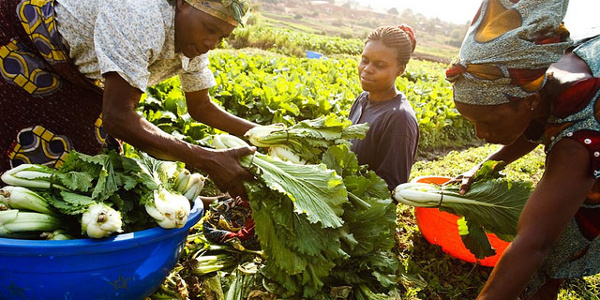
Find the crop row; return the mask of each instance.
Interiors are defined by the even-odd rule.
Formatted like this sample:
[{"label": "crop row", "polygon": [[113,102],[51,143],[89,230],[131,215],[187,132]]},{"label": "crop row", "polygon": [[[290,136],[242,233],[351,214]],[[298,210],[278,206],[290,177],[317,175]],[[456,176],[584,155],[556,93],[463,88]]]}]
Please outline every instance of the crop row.
[{"label": "crop row", "polygon": [[[351,105],[356,96],[362,91],[358,79],[356,59],[348,58],[309,59],[277,55],[270,52],[238,50],[234,52],[229,50],[220,50],[210,54],[211,67],[216,77],[217,85],[209,91],[214,100],[231,113],[259,124],[281,123],[291,125],[305,119],[313,119],[330,113],[347,116]],[[419,149],[422,153],[440,148],[468,145],[473,142],[473,126],[459,115],[453,106],[451,85],[443,78],[444,64],[414,60],[409,63],[405,74],[396,80],[398,89],[406,94],[415,109],[419,123],[421,136]],[[201,124],[194,123],[187,114],[184,99],[178,79],[175,77],[148,89],[146,98],[142,103],[140,108],[150,120],[167,131],[181,133],[183,138],[191,140],[199,140],[214,131]]]}]

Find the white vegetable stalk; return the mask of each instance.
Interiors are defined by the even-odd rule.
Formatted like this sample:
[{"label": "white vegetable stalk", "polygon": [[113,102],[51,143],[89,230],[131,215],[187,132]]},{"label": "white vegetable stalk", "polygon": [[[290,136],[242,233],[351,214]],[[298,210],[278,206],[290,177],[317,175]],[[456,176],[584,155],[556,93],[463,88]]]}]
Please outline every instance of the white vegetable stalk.
[{"label": "white vegetable stalk", "polygon": [[194,259],[189,261],[191,268],[191,272],[196,275],[205,275],[209,273],[218,271],[228,267],[232,266],[237,262],[233,256],[226,254],[217,254],[215,255],[206,255],[200,256]]},{"label": "white vegetable stalk", "polygon": [[154,191],[153,203],[145,204],[146,212],[163,228],[182,228],[187,221],[191,209],[190,202],[185,196],[177,193],[171,192],[163,188],[160,188]]},{"label": "white vegetable stalk", "polygon": [[1,180],[8,185],[25,187],[30,188],[37,188],[46,189],[53,188],[66,189],[65,187],[55,183],[52,180],[53,170],[47,166],[35,164],[22,164],[4,172],[0,177]]},{"label": "white vegetable stalk", "polygon": [[435,207],[444,206],[444,203],[451,203],[472,204],[478,206],[495,206],[492,204],[454,196],[455,192],[451,191],[446,194],[440,192],[440,189],[433,185],[426,183],[404,183],[399,185],[392,191],[392,195],[396,201],[408,205],[420,207]]},{"label": "white vegetable stalk", "polygon": [[189,201],[194,201],[195,198],[199,196],[204,186],[206,178],[202,175],[198,173],[190,173],[187,169],[179,173],[172,188],[177,192],[184,195]]},{"label": "white vegetable stalk", "polygon": [[289,147],[285,146],[270,146],[268,149],[268,153],[269,155],[280,159],[283,161],[285,161],[297,164],[307,164],[307,161],[303,159],[299,156],[294,153]]},{"label": "white vegetable stalk", "polygon": [[252,144],[259,147],[272,147],[273,145],[260,142],[265,138],[269,136],[272,132],[277,131],[285,130],[287,126],[280,124],[271,124],[273,125],[261,126],[256,126],[248,130],[244,135],[250,142]]},{"label": "white vegetable stalk", "polygon": [[[214,136],[213,143],[216,149],[226,149],[244,147],[250,146],[244,141],[236,136],[227,134],[221,134]],[[252,162],[252,158],[251,155],[247,155],[239,158],[241,165],[249,168]]]},{"label": "white vegetable stalk", "polygon": [[195,198],[199,196],[204,186],[206,178],[202,175],[198,173],[190,174],[190,178],[187,185],[186,185],[182,191],[182,193],[189,201],[193,201]]},{"label": "white vegetable stalk", "polygon": [[107,237],[115,233],[123,232],[122,227],[122,219],[119,211],[117,211],[105,204],[97,203],[91,205],[82,215],[81,220],[82,232],[91,238],[100,238]]},{"label": "white vegetable stalk", "polygon": [[214,136],[213,143],[216,149],[226,149],[244,147],[250,146],[245,141],[236,136],[227,134],[220,134]]},{"label": "white vegetable stalk", "polygon": [[183,193],[190,179],[191,173],[189,170],[185,169],[183,171],[178,174],[175,180],[173,187],[173,189],[181,193]]},{"label": "white vegetable stalk", "polygon": [[10,237],[13,235],[26,232],[41,231],[52,231],[58,229],[62,222],[56,217],[49,215],[36,212],[26,212],[13,209],[8,210],[0,211],[0,236],[5,237]]},{"label": "white vegetable stalk", "polygon": [[35,192],[29,189],[24,187],[14,186],[6,186],[0,189],[0,202],[5,203],[9,208],[29,210],[51,215],[55,214],[50,205],[46,201],[45,199]]},{"label": "white vegetable stalk", "polygon": [[71,240],[75,238],[73,237],[67,233],[66,232],[66,231],[62,229],[58,229],[51,232],[45,232],[40,235],[40,237],[46,240]]}]

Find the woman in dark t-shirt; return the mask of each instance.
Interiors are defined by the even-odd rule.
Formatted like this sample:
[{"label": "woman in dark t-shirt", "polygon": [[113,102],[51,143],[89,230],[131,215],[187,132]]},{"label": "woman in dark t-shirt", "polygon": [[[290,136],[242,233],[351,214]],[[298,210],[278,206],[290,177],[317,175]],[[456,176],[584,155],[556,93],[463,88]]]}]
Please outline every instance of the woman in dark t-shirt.
[{"label": "woman in dark t-shirt", "polygon": [[358,67],[361,85],[364,91],[356,99],[351,108],[349,117],[353,124],[368,123],[370,128],[363,140],[352,140],[352,149],[356,154],[360,164],[367,164],[371,170],[384,179],[391,191],[399,184],[407,182],[415,158],[419,136],[418,124],[414,110],[404,94],[397,90],[395,83],[396,79],[403,74],[416,44],[413,30],[407,24],[398,26],[385,26],[374,29],[367,38]]}]

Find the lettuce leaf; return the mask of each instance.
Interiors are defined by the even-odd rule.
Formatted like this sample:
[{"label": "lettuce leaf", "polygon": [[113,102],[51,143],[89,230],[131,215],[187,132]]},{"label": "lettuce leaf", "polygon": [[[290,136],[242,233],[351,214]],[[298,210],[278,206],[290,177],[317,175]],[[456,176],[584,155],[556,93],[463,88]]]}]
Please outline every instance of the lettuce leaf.
[{"label": "lettuce leaf", "polygon": [[348,201],[347,192],[342,179],[335,171],[328,169],[324,164],[314,165],[300,165],[282,161],[269,156],[256,153],[252,164],[258,168],[253,173],[269,188],[279,192],[293,203],[295,213],[306,215],[308,220],[313,223],[321,223],[323,227],[337,228],[343,225],[343,221],[340,217],[343,213],[342,205]]}]

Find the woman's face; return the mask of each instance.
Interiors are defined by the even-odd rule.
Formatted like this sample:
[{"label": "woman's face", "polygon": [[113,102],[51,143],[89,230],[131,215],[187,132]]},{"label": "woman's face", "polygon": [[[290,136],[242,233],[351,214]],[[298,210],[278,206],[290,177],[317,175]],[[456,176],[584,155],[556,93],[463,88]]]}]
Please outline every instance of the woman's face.
[{"label": "woman's face", "polygon": [[177,6],[175,18],[175,50],[184,54],[186,57],[191,58],[201,55],[213,49],[225,38],[230,35],[235,28],[234,26],[218,18],[212,16],[187,4],[184,0],[177,0]]},{"label": "woman's face", "polygon": [[532,111],[530,105],[526,98],[520,100],[516,103],[508,103],[497,105],[475,105],[455,102],[455,106],[462,116],[474,123],[477,137],[491,143],[507,145],[511,144],[517,140],[524,132],[532,119]]},{"label": "woman's face", "polygon": [[382,91],[395,90],[395,79],[404,72],[405,66],[398,63],[396,50],[386,46],[380,41],[368,41],[363,49],[362,56],[359,62],[358,67],[359,76],[362,88],[364,91],[376,93]]}]

